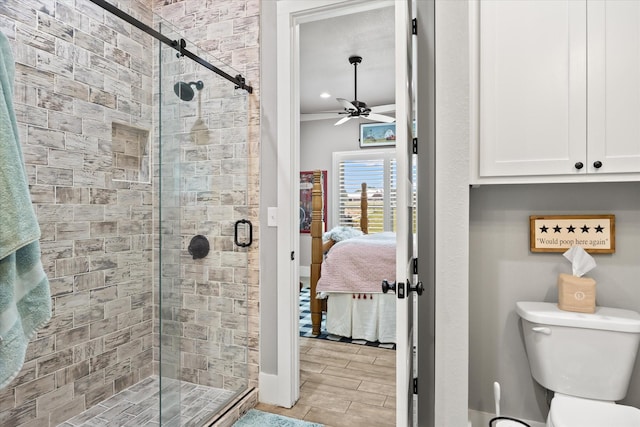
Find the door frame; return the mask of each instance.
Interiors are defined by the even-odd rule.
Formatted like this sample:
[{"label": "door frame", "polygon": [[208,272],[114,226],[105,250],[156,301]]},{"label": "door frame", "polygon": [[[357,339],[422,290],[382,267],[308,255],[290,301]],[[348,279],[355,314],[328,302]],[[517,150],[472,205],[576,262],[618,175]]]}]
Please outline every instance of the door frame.
[{"label": "door frame", "polygon": [[277,2],[277,112],[277,189],[277,231],[278,253],[276,269],[277,285],[277,375],[261,377],[260,388],[261,400],[288,408],[292,407],[299,398],[300,380],[299,339],[299,265],[297,260],[299,249],[298,208],[299,204],[299,184],[300,84],[299,61],[299,24],[393,5],[394,0],[382,0],[373,2],[365,0],[282,0]]},{"label": "door frame", "polygon": [[[469,2],[436,1],[434,19],[436,23],[434,49],[437,56],[435,75],[435,92],[447,95],[435,99],[436,166],[435,247],[436,251],[435,280],[439,285],[435,298],[435,313],[434,318],[436,337],[433,350],[436,368],[434,391],[434,413],[435,425],[466,426],[468,414],[468,302],[469,158],[470,147],[469,72]],[[298,126],[291,126],[299,119],[298,104],[292,102],[295,89],[299,83],[292,80],[292,29],[290,22],[315,8],[317,12],[329,13],[331,6],[338,8],[364,3],[362,1],[326,0],[279,0],[277,4],[278,59],[277,130],[273,136],[278,138],[277,157],[277,207],[277,263],[277,345],[277,374],[260,372],[260,401],[290,408],[299,396],[298,320],[295,316],[298,311],[297,288],[294,284],[292,270],[297,272],[297,263],[290,260],[289,252],[299,250],[291,241],[299,237],[286,226],[297,219],[292,210],[295,191],[291,191],[293,177],[298,168],[297,147],[293,156],[292,140]],[[291,158],[296,160],[295,167],[291,167]]]},{"label": "door frame", "polygon": [[[416,324],[414,316],[414,310],[418,302],[417,293],[411,291],[411,287],[416,284],[416,273],[413,264],[417,256],[413,242],[415,232],[420,233],[422,221],[421,216],[416,217],[418,228],[414,231],[412,218],[415,207],[413,203],[413,166],[418,160],[414,153],[412,141],[416,129],[419,134],[422,124],[416,114],[417,78],[414,61],[417,57],[416,46],[416,35],[412,29],[412,20],[415,14],[415,0],[409,0],[395,3],[395,70],[396,132],[396,272],[396,361],[395,365],[396,377],[396,426],[412,426],[417,405],[414,404],[415,382],[414,361],[417,357],[415,350]],[[417,173],[421,172],[417,163]]]}]

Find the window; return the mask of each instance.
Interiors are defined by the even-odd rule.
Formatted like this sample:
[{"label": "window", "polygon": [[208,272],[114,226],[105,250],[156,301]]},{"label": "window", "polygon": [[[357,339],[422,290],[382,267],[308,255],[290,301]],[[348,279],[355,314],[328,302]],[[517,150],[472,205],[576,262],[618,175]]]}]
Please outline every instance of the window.
[{"label": "window", "polygon": [[335,152],[333,156],[333,209],[332,216],[334,224],[342,226],[360,227],[360,207],[362,182],[367,184],[369,232],[395,231],[396,189],[396,172],[395,149],[388,149],[384,150],[374,150],[346,152]]}]

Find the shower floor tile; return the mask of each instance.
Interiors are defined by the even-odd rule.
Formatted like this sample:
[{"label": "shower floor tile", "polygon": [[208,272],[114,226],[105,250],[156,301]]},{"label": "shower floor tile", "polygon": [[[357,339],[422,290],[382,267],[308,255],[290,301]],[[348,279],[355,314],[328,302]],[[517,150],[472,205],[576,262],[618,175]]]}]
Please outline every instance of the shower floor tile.
[{"label": "shower floor tile", "polygon": [[[151,376],[85,411],[63,423],[59,427],[160,427],[159,404],[159,395],[160,381],[158,376]],[[224,406],[236,394],[231,391],[172,380],[163,379],[163,388],[167,392],[163,401],[163,405],[180,395],[180,414],[169,420],[163,420],[162,427],[196,427],[201,425]]]}]

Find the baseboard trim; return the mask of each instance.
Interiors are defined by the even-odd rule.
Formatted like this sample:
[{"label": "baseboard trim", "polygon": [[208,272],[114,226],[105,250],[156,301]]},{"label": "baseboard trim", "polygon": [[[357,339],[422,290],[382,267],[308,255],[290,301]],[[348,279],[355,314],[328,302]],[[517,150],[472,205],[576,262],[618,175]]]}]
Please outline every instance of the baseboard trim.
[{"label": "baseboard trim", "polygon": [[300,265],[299,268],[299,275],[302,277],[310,277],[310,266],[304,266]]},{"label": "baseboard trim", "polygon": [[282,387],[279,386],[281,381],[277,375],[273,374],[269,374],[261,372],[259,375],[259,391],[258,398],[259,402],[267,404],[289,408],[293,405],[287,401],[287,396],[281,395]]},{"label": "baseboard trim", "polygon": [[[470,426],[475,427],[489,427],[489,421],[496,416],[494,415],[496,414],[473,410],[469,410],[469,418]],[[532,427],[546,427],[546,423],[544,423],[523,419],[521,420],[528,424]]]},{"label": "baseboard trim", "polygon": [[278,376],[273,374],[268,374],[261,372],[259,374],[259,402],[263,403],[272,404],[278,404]]}]

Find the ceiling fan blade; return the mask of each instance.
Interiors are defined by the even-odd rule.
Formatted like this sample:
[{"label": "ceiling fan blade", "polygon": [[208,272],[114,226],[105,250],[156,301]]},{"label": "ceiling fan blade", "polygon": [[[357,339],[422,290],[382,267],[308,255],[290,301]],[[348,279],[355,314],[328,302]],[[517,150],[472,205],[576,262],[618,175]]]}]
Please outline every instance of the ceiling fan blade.
[{"label": "ceiling fan blade", "polygon": [[353,117],[351,116],[345,116],[334,124],[334,126],[337,126],[342,124],[346,122]]},{"label": "ceiling fan blade", "polygon": [[337,114],[341,114],[337,112],[333,112],[331,113],[301,113],[300,116],[300,121],[304,122],[305,121],[323,120],[330,119],[335,119]]},{"label": "ceiling fan blade", "polygon": [[378,113],[395,112],[396,108],[395,104],[388,104],[384,105],[381,105],[370,107],[372,113]]},{"label": "ceiling fan blade", "polygon": [[372,120],[387,123],[391,123],[395,122],[395,118],[388,116],[374,113],[370,113],[367,115],[361,117],[364,117],[370,120]]},{"label": "ceiling fan blade", "polygon": [[341,98],[336,98],[337,100],[346,110],[351,111],[356,111],[358,110],[357,107],[350,102],[345,99]]}]

